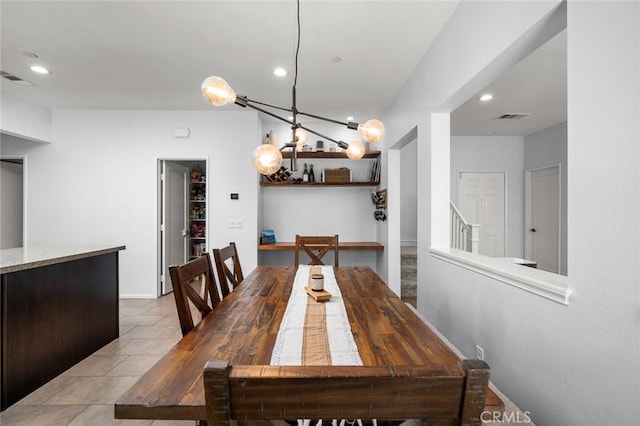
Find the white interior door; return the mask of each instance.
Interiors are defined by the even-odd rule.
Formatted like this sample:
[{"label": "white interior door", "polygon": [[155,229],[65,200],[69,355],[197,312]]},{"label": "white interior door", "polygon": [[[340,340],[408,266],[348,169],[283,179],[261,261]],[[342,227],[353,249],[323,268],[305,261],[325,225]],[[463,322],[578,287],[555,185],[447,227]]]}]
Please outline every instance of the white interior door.
[{"label": "white interior door", "polygon": [[559,165],[527,171],[526,180],[527,194],[525,198],[527,204],[525,208],[526,215],[525,222],[526,226],[525,233],[525,258],[537,262],[537,267],[550,272],[559,273],[560,257],[560,179]]},{"label": "white interior door", "polygon": [[505,257],[505,174],[501,172],[459,172],[457,205],[467,221],[476,224],[480,224],[479,233],[479,254],[494,257]]},{"label": "white interior door", "polygon": [[177,265],[185,263],[187,259],[188,238],[187,225],[187,201],[189,168],[167,161],[162,161],[161,192],[161,207],[162,211],[161,218],[161,263],[160,267],[162,272],[161,283],[161,294],[167,294],[173,290],[168,269],[169,265]]}]

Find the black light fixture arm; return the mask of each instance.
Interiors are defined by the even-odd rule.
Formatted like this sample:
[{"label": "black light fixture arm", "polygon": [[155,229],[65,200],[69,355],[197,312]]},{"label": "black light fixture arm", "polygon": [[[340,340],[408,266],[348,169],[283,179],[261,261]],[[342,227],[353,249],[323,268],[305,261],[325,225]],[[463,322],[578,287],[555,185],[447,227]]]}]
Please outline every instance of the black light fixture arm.
[{"label": "black light fixture arm", "polygon": [[[326,121],[344,125],[351,129],[357,129],[358,124],[352,122],[346,123],[331,119],[301,112],[298,112],[295,107],[295,100],[294,105],[291,109],[288,109],[250,100],[243,96],[237,96],[235,103],[240,106],[251,108],[291,125],[294,132],[297,127],[303,129],[310,133],[314,134],[337,144],[340,148],[345,149],[349,147],[348,143],[334,139],[324,134],[320,133],[301,124],[296,122],[296,115],[303,115],[324,120]],[[289,120],[263,108],[257,106],[252,103],[258,103],[262,105],[287,111],[292,112],[294,116],[294,120]],[[290,144],[286,144],[285,147],[292,147],[296,145],[294,142]],[[295,134],[293,140],[295,143]]]},{"label": "black light fixture arm", "polygon": [[247,103],[252,103],[264,106],[275,109],[278,109],[284,111],[290,112],[292,111],[288,108],[270,104],[263,102],[251,99],[249,99],[245,97]]},{"label": "black light fixture arm", "polygon": [[301,115],[333,123],[345,126],[350,129],[355,130],[357,130],[360,124],[359,123],[350,121],[346,122],[341,121],[325,117],[304,112],[298,111],[298,114]]},{"label": "black light fixture arm", "polygon": [[[294,125],[293,121],[284,118],[272,112],[252,104],[253,101],[249,100],[245,97],[241,96],[237,96],[235,103],[243,107],[248,107],[263,113],[279,120]],[[288,111],[288,110],[280,107],[275,107]]]}]

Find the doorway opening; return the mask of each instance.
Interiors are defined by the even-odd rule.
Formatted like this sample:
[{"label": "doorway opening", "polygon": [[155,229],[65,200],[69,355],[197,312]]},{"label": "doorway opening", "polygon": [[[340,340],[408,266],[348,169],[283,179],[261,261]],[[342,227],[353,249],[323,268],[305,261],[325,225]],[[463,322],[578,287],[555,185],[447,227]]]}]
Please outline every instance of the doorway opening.
[{"label": "doorway opening", "polygon": [[414,127],[387,150],[388,160],[388,207],[388,225],[387,255],[387,281],[394,292],[413,305],[417,306],[418,289],[417,284],[417,229],[419,225],[417,215],[417,175],[418,129]]},{"label": "doorway opening", "polygon": [[169,266],[183,264],[189,260],[197,257],[206,252],[208,244],[207,185],[208,165],[206,159],[158,159],[158,166],[158,295],[164,295],[170,293],[173,289],[168,271]]},{"label": "doorway opening", "polygon": [[561,257],[560,235],[561,231],[561,207],[560,165],[550,166],[527,170],[525,178],[525,258],[537,263],[537,268],[558,274],[560,273]]},{"label": "doorway opening", "polygon": [[417,138],[400,149],[400,156],[401,182],[400,193],[401,201],[400,205],[401,231],[401,299],[417,308],[417,228],[418,224],[417,211]]},{"label": "doorway opening", "polygon": [[24,156],[5,156],[0,157],[0,182],[1,188],[0,192],[1,196],[0,201],[0,249],[5,249],[21,247],[25,246],[26,234],[26,207],[25,160]]}]

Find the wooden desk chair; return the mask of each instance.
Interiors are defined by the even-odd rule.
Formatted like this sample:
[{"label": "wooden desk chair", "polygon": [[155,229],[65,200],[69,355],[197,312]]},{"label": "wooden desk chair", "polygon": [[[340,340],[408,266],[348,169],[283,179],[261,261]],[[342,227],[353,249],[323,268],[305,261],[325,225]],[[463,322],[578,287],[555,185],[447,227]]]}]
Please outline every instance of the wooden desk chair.
[{"label": "wooden desk chair", "polygon": [[[309,256],[310,260],[309,265],[324,265],[322,259],[329,251],[334,250],[334,266],[339,266],[339,246],[338,235],[330,236],[304,236],[296,235],[295,250],[295,267],[299,266],[300,256],[300,251],[304,251]],[[317,251],[317,254],[313,251]]]},{"label": "wooden desk chair", "polygon": [[[221,249],[213,249],[214,256],[218,278],[220,284],[222,296],[224,298],[229,294],[231,289],[235,289],[244,279],[235,243],[230,241],[230,245]],[[226,262],[227,260],[231,260],[231,265],[233,269],[230,269]]]},{"label": "wooden desk chair", "polygon": [[[193,329],[200,320],[213,310],[213,309],[220,301],[213,271],[210,255],[206,253],[201,256],[185,264],[177,266],[170,266],[169,268],[178,315],[183,336]],[[190,301],[200,313],[202,317],[194,323],[190,305]],[[199,280],[200,287],[199,291],[194,288],[195,280]]]},{"label": "wooden desk chair", "polygon": [[281,417],[285,413],[288,418],[390,420],[421,419],[424,424],[453,425],[481,425],[490,372],[487,364],[480,360],[461,360],[457,369],[447,369],[430,366],[331,366],[233,366],[223,360],[210,360],[204,367],[204,385],[208,425],[231,426],[233,419],[242,425]]}]

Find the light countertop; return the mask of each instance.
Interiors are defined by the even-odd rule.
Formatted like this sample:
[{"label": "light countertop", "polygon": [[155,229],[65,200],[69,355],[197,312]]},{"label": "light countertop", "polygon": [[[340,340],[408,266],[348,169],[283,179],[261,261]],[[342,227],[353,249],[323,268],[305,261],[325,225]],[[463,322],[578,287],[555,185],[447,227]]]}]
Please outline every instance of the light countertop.
[{"label": "light countertop", "polygon": [[0,249],[0,274],[13,272],[66,262],[124,250],[126,246],[35,246],[31,246],[7,249]]}]

